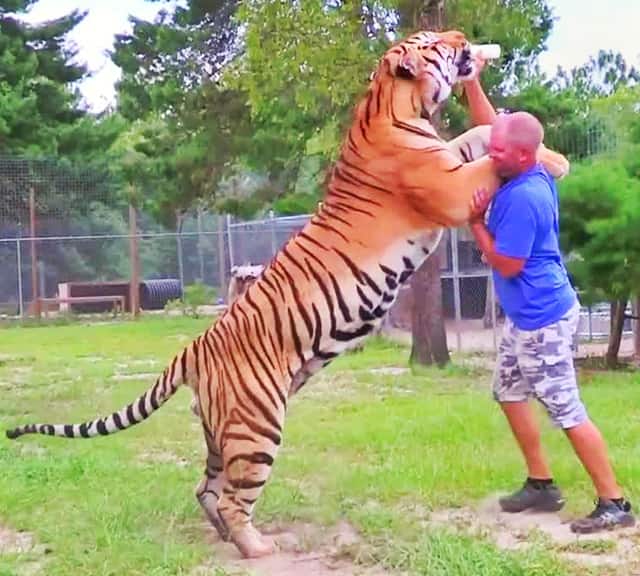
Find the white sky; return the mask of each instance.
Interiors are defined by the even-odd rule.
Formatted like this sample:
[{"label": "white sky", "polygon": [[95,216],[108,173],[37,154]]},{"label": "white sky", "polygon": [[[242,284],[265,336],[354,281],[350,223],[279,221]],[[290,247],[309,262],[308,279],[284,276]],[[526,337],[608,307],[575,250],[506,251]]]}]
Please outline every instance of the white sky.
[{"label": "white sky", "polygon": [[171,6],[176,3],[169,0],[154,2],[139,0],[40,0],[33,5],[25,19],[30,22],[38,22],[57,18],[78,9],[89,12],[82,23],[76,27],[69,36],[78,46],[78,60],[87,64],[93,76],[83,81],[79,87],[90,109],[100,111],[115,100],[114,82],[120,77],[120,69],[112,63],[107,52],[113,48],[114,34],[131,31],[132,27],[128,20],[129,15],[148,20],[152,20],[161,9]]},{"label": "white sky", "polygon": [[[629,63],[640,67],[640,35],[637,30],[640,19],[640,0],[549,0],[557,19],[548,42],[548,49],[540,58],[542,69],[550,74],[554,73],[558,65],[568,69],[583,63],[601,48],[620,51]],[[151,20],[160,9],[175,4],[172,0],[153,2],[141,0],[40,0],[32,8],[27,19],[34,22],[55,18],[68,13],[75,9],[88,10],[89,14],[70,36],[79,47],[79,59],[87,63],[94,76],[84,81],[81,86],[82,93],[92,111],[100,111],[115,100],[114,83],[119,76],[119,70],[110,60],[106,52],[113,47],[114,34],[130,30],[128,14]]]}]

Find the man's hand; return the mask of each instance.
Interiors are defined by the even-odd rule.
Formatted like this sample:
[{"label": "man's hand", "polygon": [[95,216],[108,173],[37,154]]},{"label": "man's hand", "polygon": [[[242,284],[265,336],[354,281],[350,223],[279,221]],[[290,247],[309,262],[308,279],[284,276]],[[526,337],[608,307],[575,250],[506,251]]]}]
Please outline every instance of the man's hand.
[{"label": "man's hand", "polygon": [[485,214],[491,200],[491,198],[488,192],[485,188],[479,188],[474,193],[471,203],[470,211],[471,209],[470,223],[484,222]]},{"label": "man's hand", "polygon": [[486,189],[480,188],[475,191],[470,206],[471,215],[469,223],[471,232],[482,255],[483,262],[487,263],[501,275],[505,278],[511,278],[519,274],[522,270],[526,262],[526,259],[507,256],[496,253],[495,244],[495,240],[484,223],[484,219],[486,211],[491,199]]},{"label": "man's hand", "polygon": [[484,59],[477,55],[472,57],[476,68],[476,73],[472,79],[464,80],[460,83],[466,88],[470,84],[479,82],[479,78],[487,63],[487,60]]}]

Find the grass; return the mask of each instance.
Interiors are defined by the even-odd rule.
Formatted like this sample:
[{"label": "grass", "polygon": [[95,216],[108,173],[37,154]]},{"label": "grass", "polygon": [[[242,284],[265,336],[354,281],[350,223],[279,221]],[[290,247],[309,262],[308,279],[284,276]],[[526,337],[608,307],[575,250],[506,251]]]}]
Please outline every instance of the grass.
[{"label": "grass", "polygon": [[[345,518],[358,527],[369,544],[363,558],[417,574],[451,576],[555,576],[574,573],[556,557],[553,547],[534,545],[528,552],[510,553],[498,550],[487,540],[423,528],[429,510],[473,504],[495,493],[513,488],[524,476],[521,459],[503,417],[489,396],[490,373],[455,364],[443,370],[389,371],[380,368],[407,367],[408,349],[380,340],[372,340],[363,352],[346,354],[313,379],[291,402],[285,429],[285,441],[257,510],[257,523],[304,520],[329,526]],[[0,525],[30,532],[50,549],[49,555],[0,555],[0,576],[19,576],[43,563],[46,576],[73,574],[145,576],[184,575],[211,559],[193,490],[202,473],[204,454],[199,424],[189,412],[189,394],[183,390],[153,418],[125,433],[89,441],[29,437],[13,442],[0,438]],[[175,352],[208,324],[207,319],[153,317],[134,322],[75,323],[53,327],[13,327],[0,330],[0,428],[31,421],[62,422],[82,421],[118,409],[144,390]],[[582,393],[590,412],[608,440],[618,477],[632,501],[640,492],[640,425],[638,376],[631,372],[586,372],[582,379]],[[541,414],[544,438],[556,477],[569,499],[568,513],[584,513],[591,508],[592,488],[563,435],[552,429]]]}]

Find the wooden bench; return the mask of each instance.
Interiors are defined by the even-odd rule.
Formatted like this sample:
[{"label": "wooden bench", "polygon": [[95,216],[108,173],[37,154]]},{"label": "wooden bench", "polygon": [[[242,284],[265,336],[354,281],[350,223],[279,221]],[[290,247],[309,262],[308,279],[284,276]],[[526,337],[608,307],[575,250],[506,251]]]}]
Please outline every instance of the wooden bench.
[{"label": "wooden bench", "polygon": [[117,312],[124,313],[125,309],[125,297],[121,295],[105,295],[101,296],[74,296],[68,297],[40,298],[39,300],[42,306],[42,309],[46,317],[48,314],[50,304],[62,304],[66,303],[70,304],[77,303],[95,303],[110,302],[114,304],[114,313],[117,314]]}]

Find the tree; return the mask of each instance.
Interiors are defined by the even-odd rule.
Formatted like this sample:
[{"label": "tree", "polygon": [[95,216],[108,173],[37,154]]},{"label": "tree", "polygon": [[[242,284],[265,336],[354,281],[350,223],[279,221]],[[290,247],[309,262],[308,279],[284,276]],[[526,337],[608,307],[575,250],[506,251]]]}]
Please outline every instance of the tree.
[{"label": "tree", "polygon": [[232,69],[230,76],[247,95],[255,130],[253,141],[253,165],[280,177],[281,186],[289,191],[296,181],[299,166],[306,155],[320,155],[324,168],[337,154],[344,130],[351,117],[354,104],[366,88],[366,82],[378,57],[388,43],[383,36],[385,29],[381,28],[373,37],[369,37],[369,27],[362,22],[371,22],[373,2],[327,2],[323,0],[310,0],[306,2],[271,2],[267,0],[252,0],[244,3],[237,17],[245,28],[245,51]]},{"label": "tree", "polygon": [[74,48],[65,42],[66,36],[87,14],[75,11],[68,15],[41,25],[34,26],[24,23],[14,14],[24,12],[35,0],[2,0],[0,4],[0,154],[49,154],[66,153],[80,148],[81,144],[68,137],[70,127],[74,126],[85,114],[77,108],[79,99],[77,92],[73,90],[73,84],[86,75],[86,68],[73,62],[77,54]]},{"label": "tree", "polygon": [[[443,25],[448,28],[455,28],[464,32],[469,40],[476,43],[498,42],[502,47],[502,56],[498,65],[487,66],[483,73],[483,85],[489,96],[497,105],[504,106],[504,94],[518,93],[521,80],[530,76],[530,71],[535,68],[536,58],[543,50],[553,23],[551,11],[547,0],[397,0],[399,19],[399,27],[402,32],[410,32],[418,28],[431,28],[428,16],[431,10],[446,10]],[[454,93],[443,110],[441,128],[448,137],[454,137],[470,127],[463,94]]]},{"label": "tree", "polygon": [[[411,280],[412,318],[412,347],[409,361],[414,364],[429,365],[435,364],[442,366],[450,362],[445,328],[440,269],[442,249],[436,249],[418,269]],[[414,17],[419,19],[413,26],[439,31],[445,28],[445,0],[429,0],[422,3],[422,10],[413,12]],[[442,130],[440,115],[432,119],[438,131]]]},{"label": "tree", "polygon": [[[552,22],[549,8],[545,0],[521,1],[516,2],[488,0],[403,0],[398,3],[401,28],[409,31],[419,28],[438,30],[451,27],[463,30],[472,42],[497,42],[501,44],[503,55],[500,68],[490,66],[483,75],[483,84],[494,100],[497,93],[514,84],[524,75],[541,50],[550,31]],[[442,303],[439,251],[428,259],[416,273],[411,283],[414,321],[412,325],[413,343],[411,358],[415,362],[427,364],[445,364],[449,361]],[[451,138],[469,127],[468,114],[465,109],[463,100],[454,97],[435,121],[441,134],[446,138]]]},{"label": "tree", "polygon": [[233,18],[239,2],[235,0],[191,0],[171,13],[161,12],[154,23],[133,19],[133,33],[118,36],[112,58],[123,70],[122,80],[118,84],[118,109],[124,117],[138,121],[138,125],[132,129],[133,150],[126,145],[118,147],[139,169],[128,170],[128,182],[136,185],[140,199],[159,219],[168,224],[175,224],[177,216],[202,201],[213,202],[222,179],[231,171],[233,164],[241,158],[250,134],[248,109],[245,102],[245,95],[221,83],[221,71],[237,51],[236,41],[238,25]]},{"label": "tree", "polygon": [[640,81],[640,72],[633,66],[629,66],[622,54],[612,51],[599,50],[596,56],[591,56],[585,64],[572,68],[569,72],[559,68],[553,82],[559,88],[571,89],[583,98],[605,97],[613,94],[620,89]]},{"label": "tree", "polygon": [[560,191],[562,222],[561,229],[563,250],[569,257],[568,266],[575,284],[581,294],[581,300],[587,304],[604,300],[612,301],[612,324],[606,360],[609,366],[616,365],[624,320],[624,311],[631,294],[637,294],[640,280],[640,181],[629,174],[620,158],[599,158],[574,167],[571,175],[560,183]]},{"label": "tree", "polygon": [[[69,202],[71,192],[65,185],[79,191],[78,183],[86,176],[86,193],[93,197],[111,195],[106,182],[100,184],[87,174],[94,172],[103,173],[101,156],[123,127],[119,118],[96,118],[79,109],[79,96],[73,85],[86,75],[86,68],[75,63],[77,52],[67,41],[67,34],[84,19],[85,13],[75,11],[66,16],[38,25],[29,25],[20,20],[20,14],[29,8],[33,0],[0,0],[0,154],[7,156],[0,179],[0,216],[6,225],[25,221],[28,213],[28,195],[31,188],[36,189],[41,215],[66,214],[86,208],[87,204]],[[61,162],[32,162],[33,157],[57,157]]]},{"label": "tree", "polygon": [[592,57],[583,65],[568,71],[559,68],[554,77],[548,78],[535,69],[532,74],[520,78],[516,91],[496,100],[500,105],[509,109],[517,109],[529,111],[540,119],[545,129],[545,143],[575,160],[611,150],[616,146],[620,126],[613,126],[606,114],[597,112],[599,107],[606,108],[609,97],[623,87],[638,80],[638,72],[627,64],[624,58],[618,53],[600,51],[597,57]]}]

